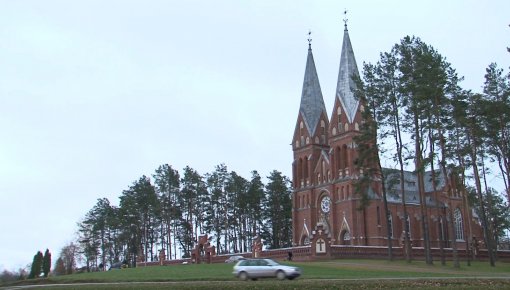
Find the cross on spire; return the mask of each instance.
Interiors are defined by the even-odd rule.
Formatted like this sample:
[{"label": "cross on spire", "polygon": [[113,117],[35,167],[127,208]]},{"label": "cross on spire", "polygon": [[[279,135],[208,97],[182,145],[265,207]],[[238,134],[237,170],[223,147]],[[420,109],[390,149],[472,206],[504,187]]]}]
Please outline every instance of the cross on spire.
[{"label": "cross on spire", "polygon": [[347,24],[348,20],[347,15],[347,11],[345,8],[344,13],[344,19],[343,19],[345,31],[347,31]]},{"label": "cross on spire", "polygon": [[309,49],[311,49],[311,44],[312,40],[311,35],[311,30],[309,30],[308,35],[308,40],[307,38],[309,45]]}]

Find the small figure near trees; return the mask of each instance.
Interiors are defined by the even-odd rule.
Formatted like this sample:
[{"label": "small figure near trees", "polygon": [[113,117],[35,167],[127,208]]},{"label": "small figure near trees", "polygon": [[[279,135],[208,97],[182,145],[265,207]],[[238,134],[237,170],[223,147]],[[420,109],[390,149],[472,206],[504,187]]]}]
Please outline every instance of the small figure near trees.
[{"label": "small figure near trees", "polygon": [[252,248],[252,254],[254,258],[259,258],[262,251],[262,242],[260,236],[257,236],[254,240]]},{"label": "small figure near trees", "polygon": [[164,248],[160,250],[159,253],[159,261],[161,266],[165,265],[164,264],[164,260],[165,262],[166,256],[165,249]]},{"label": "small figure near trees", "polygon": [[477,258],[476,257],[478,253],[479,245],[477,238],[473,236],[471,244],[472,250],[473,258]]}]

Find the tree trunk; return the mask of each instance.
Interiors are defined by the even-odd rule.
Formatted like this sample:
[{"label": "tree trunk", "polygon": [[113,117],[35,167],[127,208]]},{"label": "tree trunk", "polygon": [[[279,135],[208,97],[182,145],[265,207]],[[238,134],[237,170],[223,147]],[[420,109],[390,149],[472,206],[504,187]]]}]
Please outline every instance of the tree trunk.
[{"label": "tree trunk", "polygon": [[421,147],[421,135],[419,121],[418,117],[418,113],[415,107],[414,122],[415,146],[415,168],[417,176],[418,182],[418,188],[420,199],[420,208],[422,220],[422,226],[424,246],[426,263],[430,265],[433,264],[433,261],[430,248],[429,229],[426,201],[424,185],[423,170],[422,154]]},{"label": "tree trunk", "polygon": [[480,205],[480,212],[482,220],[482,225],[484,233],[484,240],[487,247],[489,258],[490,265],[493,267],[495,266],[495,261],[492,248],[492,244],[490,241],[490,235],[488,227],[487,217],[484,209],[483,208],[483,198],[480,179],[477,162],[477,156],[476,147],[474,142],[470,142],[471,148],[471,158],[475,183],[477,195],[479,199]]}]

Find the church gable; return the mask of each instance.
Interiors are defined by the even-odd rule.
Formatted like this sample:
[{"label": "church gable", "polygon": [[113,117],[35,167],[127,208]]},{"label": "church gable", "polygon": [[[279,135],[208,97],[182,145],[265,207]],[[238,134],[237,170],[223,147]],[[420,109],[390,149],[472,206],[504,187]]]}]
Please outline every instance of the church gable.
[{"label": "church gable", "polygon": [[328,143],[328,133],[329,123],[327,115],[326,115],[324,111],[321,115],[320,121],[317,124],[317,126],[315,130],[316,133],[314,137],[314,144],[327,145]]},{"label": "church gable", "polygon": [[331,178],[331,173],[330,162],[329,157],[327,151],[323,150],[322,150],[320,154],[313,172],[314,174],[314,180],[316,184],[320,184],[328,182]]},{"label": "church gable", "polygon": [[[294,149],[298,149],[305,146],[314,144],[317,145],[328,145],[328,134],[329,122],[327,117],[325,113],[321,113],[317,122],[314,128],[310,129],[304,119],[304,114],[299,114],[295,129],[292,145]],[[310,133],[314,131],[314,134]]]},{"label": "church gable", "polygon": [[335,102],[333,110],[331,117],[329,129],[330,138],[335,139],[340,137],[349,132],[359,132],[362,121],[362,110],[364,110],[364,106],[361,104],[359,104],[356,111],[352,113],[352,121],[350,119],[341,103],[341,101],[337,98],[335,98]]},{"label": "church gable", "polygon": [[294,134],[293,143],[293,148],[296,149],[310,144],[311,142],[311,136],[310,136],[308,128],[306,126],[301,114],[300,114],[297,121]]}]

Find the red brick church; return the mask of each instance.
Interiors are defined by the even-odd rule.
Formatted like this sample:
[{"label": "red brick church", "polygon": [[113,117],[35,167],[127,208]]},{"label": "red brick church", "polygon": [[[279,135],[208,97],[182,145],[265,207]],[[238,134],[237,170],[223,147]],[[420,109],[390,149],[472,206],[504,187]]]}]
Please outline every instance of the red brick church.
[{"label": "red brick church", "polygon": [[[371,202],[363,210],[359,210],[360,196],[356,191],[354,185],[360,173],[354,164],[357,157],[357,149],[353,139],[359,132],[364,107],[353,95],[355,84],[350,77],[354,74],[359,75],[353,50],[346,25],[345,24],[337,85],[332,113],[329,117],[324,103],[310,43],[309,45],[299,112],[292,142],[293,158],[293,191],[292,195],[293,241],[294,246],[309,245],[317,232],[327,235],[330,245],[387,246],[387,225],[382,195],[382,183],[375,180],[368,193]],[[443,239],[443,247],[451,247],[449,240],[454,236],[459,249],[465,249],[468,241],[475,237],[479,241],[483,240],[482,232],[476,216],[467,206],[463,195],[458,188],[447,188],[454,176],[445,177],[437,171],[437,191],[434,192],[431,180],[431,172],[426,172],[425,177],[426,204],[427,218],[429,223],[431,247],[437,248]],[[420,201],[416,176],[411,172],[406,172],[404,180],[399,180],[387,188],[388,206],[391,216],[390,228],[392,235],[391,239],[394,246],[401,246],[405,224],[399,183],[404,182],[406,206],[409,217],[405,219],[409,226],[412,247],[423,247],[423,233],[421,223]],[[447,222],[450,207],[454,222],[453,233]]]}]

